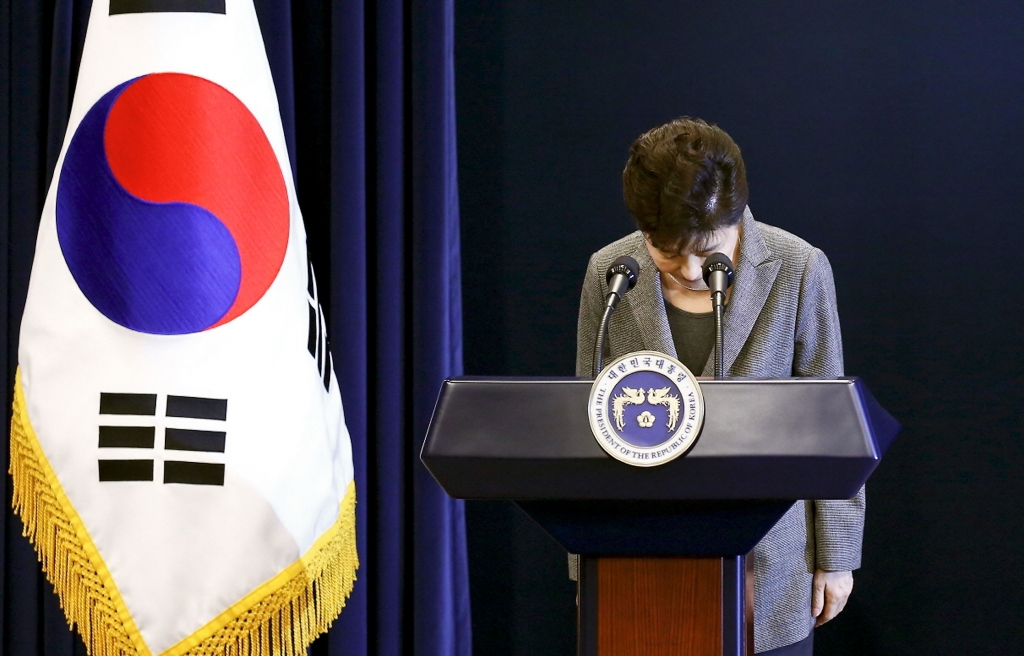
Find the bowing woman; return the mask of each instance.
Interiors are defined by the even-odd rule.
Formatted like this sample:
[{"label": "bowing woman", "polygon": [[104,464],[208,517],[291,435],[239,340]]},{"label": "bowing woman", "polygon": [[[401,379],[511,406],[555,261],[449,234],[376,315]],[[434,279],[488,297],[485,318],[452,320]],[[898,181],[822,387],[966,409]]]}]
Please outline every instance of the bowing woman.
[{"label": "bowing woman", "polygon": [[[729,290],[724,318],[724,359],[726,376],[769,378],[802,376],[832,378],[843,376],[843,354],[832,272],[825,253],[784,230],[755,221],[749,208],[745,167],[738,147],[722,129],[701,120],[683,117],[645,132],[632,145],[623,174],[624,200],[639,229],[591,255],[582,291],[578,325],[577,376],[592,376],[593,349],[607,291],[604,272],[617,257],[629,254],[641,265],[636,287],[623,299],[610,322],[605,361],[642,349],[672,354],[697,376],[713,376],[714,322],[710,294],[702,278],[703,261],[714,252],[726,253],[735,264],[734,284]],[[795,503],[753,551],[755,610],[755,652],[777,656],[812,655],[813,629],[840,614],[853,587],[852,571],[860,566],[865,500],[863,489],[849,501],[803,501]]]}]

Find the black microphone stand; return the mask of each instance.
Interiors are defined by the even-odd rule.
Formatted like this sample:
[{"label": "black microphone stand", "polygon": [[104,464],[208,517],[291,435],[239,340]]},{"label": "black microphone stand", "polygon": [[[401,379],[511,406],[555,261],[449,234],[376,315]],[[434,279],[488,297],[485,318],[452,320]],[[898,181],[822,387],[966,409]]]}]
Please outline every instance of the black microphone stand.
[{"label": "black microphone stand", "polygon": [[724,300],[716,300],[717,297],[724,297],[724,293],[712,293],[712,301],[714,309],[715,333],[715,351],[714,374],[715,379],[720,379],[724,378],[724,339],[723,330]]},{"label": "black microphone stand", "polygon": [[634,258],[627,256],[621,256],[614,261],[607,271],[606,276],[606,281],[609,286],[604,313],[600,322],[596,339],[592,371],[592,375],[595,380],[603,368],[604,345],[611,316],[622,296],[635,286],[639,271],[639,265]]},{"label": "black microphone stand", "polygon": [[731,286],[733,278],[733,268],[731,260],[724,253],[714,253],[706,259],[703,268],[703,277],[705,282],[711,290],[711,299],[714,311],[715,331],[715,344],[714,377],[719,380],[725,377],[723,323],[726,295],[726,290]]},{"label": "black microphone stand", "polygon": [[615,309],[615,305],[606,305],[601,321],[599,325],[593,360],[592,377],[596,379],[603,367],[604,346],[606,339],[608,324]]}]

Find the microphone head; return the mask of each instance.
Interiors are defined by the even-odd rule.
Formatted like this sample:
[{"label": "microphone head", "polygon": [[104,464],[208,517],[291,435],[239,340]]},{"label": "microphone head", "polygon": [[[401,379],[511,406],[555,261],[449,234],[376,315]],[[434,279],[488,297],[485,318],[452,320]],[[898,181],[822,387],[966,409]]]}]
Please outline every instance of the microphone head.
[{"label": "microphone head", "polygon": [[640,269],[638,262],[633,257],[627,256],[621,256],[614,261],[608,269],[606,275],[606,283],[610,283],[612,279],[615,275],[624,275],[628,281],[628,285],[625,291],[628,291],[635,286]]},{"label": "microphone head", "polygon": [[732,263],[729,257],[719,251],[706,258],[702,271],[704,283],[710,286],[710,277],[713,272],[718,271],[723,271],[726,275],[726,288],[730,287],[733,282],[734,273]]}]

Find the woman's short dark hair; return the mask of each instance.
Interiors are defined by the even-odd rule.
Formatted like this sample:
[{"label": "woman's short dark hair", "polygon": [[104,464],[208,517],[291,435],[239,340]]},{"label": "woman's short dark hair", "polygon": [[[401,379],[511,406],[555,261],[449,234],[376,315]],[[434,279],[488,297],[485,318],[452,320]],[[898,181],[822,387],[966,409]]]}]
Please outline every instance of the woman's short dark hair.
[{"label": "woman's short dark hair", "polygon": [[694,251],[702,250],[702,241],[719,229],[735,225],[741,220],[749,196],[744,165],[738,145],[723,130],[700,119],[682,117],[643,133],[631,146],[629,158],[623,172],[623,184],[625,201],[640,230],[645,233],[654,246],[666,252],[680,252],[689,247]]}]

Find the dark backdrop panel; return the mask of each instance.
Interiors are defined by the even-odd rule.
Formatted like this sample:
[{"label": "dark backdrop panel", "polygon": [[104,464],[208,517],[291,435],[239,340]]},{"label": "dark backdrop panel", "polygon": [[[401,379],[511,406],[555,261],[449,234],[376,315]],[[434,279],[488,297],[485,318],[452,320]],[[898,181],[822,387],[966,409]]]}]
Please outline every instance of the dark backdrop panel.
[{"label": "dark backdrop panel", "polygon": [[[1024,469],[1021,331],[1024,227],[1021,222],[1024,130],[1024,7],[1017,2],[708,3],[461,0],[457,5],[457,89],[464,270],[465,356],[467,373],[540,375],[572,373],[578,295],[588,255],[632,228],[621,199],[619,177],[629,143],[642,131],[681,114],[699,116],[723,126],[744,150],[755,218],[798,234],[827,252],[835,271],[848,372],[863,377],[906,429],[869,485],[864,562],[846,613],[818,634],[819,654],[1014,654],[1024,636],[1024,576],[1018,546],[1024,536]],[[468,505],[476,648],[486,654],[563,654],[572,652],[574,600],[558,547],[511,506],[483,502]]]}]

